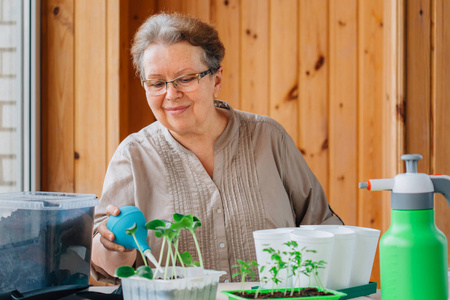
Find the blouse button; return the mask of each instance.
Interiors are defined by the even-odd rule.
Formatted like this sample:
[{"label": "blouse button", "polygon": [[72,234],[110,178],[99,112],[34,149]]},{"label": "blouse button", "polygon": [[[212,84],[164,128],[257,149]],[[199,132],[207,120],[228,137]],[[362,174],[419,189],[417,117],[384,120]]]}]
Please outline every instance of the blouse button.
[{"label": "blouse button", "polygon": [[226,245],[222,242],[218,245],[222,248],[226,247],[224,246]]},{"label": "blouse button", "polygon": [[216,210],[216,211],[219,215],[222,211],[220,208]]}]

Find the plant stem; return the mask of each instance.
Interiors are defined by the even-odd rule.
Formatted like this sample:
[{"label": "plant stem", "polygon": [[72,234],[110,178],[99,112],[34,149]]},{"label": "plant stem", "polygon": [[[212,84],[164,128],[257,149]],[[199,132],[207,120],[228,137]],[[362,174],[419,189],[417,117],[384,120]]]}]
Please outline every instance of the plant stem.
[{"label": "plant stem", "polygon": [[133,232],[132,236],[135,242],[142,257],[144,262],[145,266],[148,266],[146,258],[143,253],[141,248],[136,238],[134,233]]},{"label": "plant stem", "polygon": [[[171,254],[170,240],[169,242],[167,239],[168,248],[166,262],[165,268],[164,279],[165,281],[167,278],[167,274],[169,265],[169,261]],[[166,237],[163,238],[166,239]]]},{"label": "plant stem", "polygon": [[201,253],[199,245],[193,230],[189,230],[191,233],[193,237],[196,247],[199,257],[200,267],[202,267],[203,269],[204,265],[203,267],[203,262]]},{"label": "plant stem", "polygon": [[181,266],[182,266],[185,278],[187,277],[187,273],[185,267],[185,266],[182,259],[180,254],[178,250],[178,239],[175,244],[175,247],[176,255],[180,261]]}]

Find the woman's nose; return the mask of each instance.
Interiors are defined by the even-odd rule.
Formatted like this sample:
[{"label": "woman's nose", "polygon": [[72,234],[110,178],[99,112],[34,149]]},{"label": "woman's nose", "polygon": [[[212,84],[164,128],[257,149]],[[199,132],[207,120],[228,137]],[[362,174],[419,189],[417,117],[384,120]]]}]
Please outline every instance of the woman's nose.
[{"label": "woman's nose", "polygon": [[174,83],[172,82],[168,82],[166,88],[166,98],[169,100],[174,100],[180,96],[181,92],[176,88]]}]

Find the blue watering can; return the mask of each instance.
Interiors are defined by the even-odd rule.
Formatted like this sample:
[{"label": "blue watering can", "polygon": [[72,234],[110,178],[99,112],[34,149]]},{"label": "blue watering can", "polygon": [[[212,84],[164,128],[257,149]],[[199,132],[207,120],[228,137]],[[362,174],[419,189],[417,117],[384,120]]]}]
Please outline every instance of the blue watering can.
[{"label": "blue watering can", "polygon": [[[148,259],[159,269],[159,265],[155,257],[151,253],[151,249],[147,242],[147,229],[145,228],[146,220],[141,210],[134,206],[124,206],[120,208],[120,212],[118,216],[109,216],[106,226],[115,236],[114,242],[123,246],[129,249],[136,249],[141,250]],[[133,236],[126,233],[126,229],[132,227],[136,222],[137,228],[135,235],[137,242],[134,240]]]}]

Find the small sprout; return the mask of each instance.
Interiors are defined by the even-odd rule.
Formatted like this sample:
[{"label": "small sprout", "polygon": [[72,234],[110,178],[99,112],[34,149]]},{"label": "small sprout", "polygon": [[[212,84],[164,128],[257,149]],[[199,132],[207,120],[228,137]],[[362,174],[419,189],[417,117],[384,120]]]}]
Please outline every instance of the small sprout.
[{"label": "small sprout", "polygon": [[138,267],[136,271],[136,275],[147,278],[148,279],[153,279],[153,274],[152,269],[148,266],[144,266],[146,265]]},{"label": "small sprout", "polygon": [[137,224],[135,223],[129,228],[125,229],[126,234],[131,235],[132,235],[133,238],[143,259],[145,266],[147,266],[147,262],[144,254],[139,244],[135,235],[135,233],[137,230]]},{"label": "small sprout", "polygon": [[233,274],[232,277],[233,278],[240,275],[241,277],[241,293],[243,293],[245,281],[246,276],[248,275],[253,279],[255,278],[255,274],[253,270],[252,269],[253,266],[257,267],[258,266],[257,262],[253,260],[248,262],[243,261],[241,260],[237,260],[238,264],[237,265],[233,265],[233,267],[239,267],[239,271]]},{"label": "small sprout", "polygon": [[199,245],[196,236],[194,232],[197,228],[201,226],[201,223],[199,219],[191,214],[185,215],[176,213],[173,215],[174,221],[174,222],[173,226],[177,228],[183,228],[187,230],[192,234],[197,251],[199,258],[199,262],[201,267],[203,268],[203,262],[201,253]]},{"label": "small sprout", "polygon": [[119,266],[115,271],[116,275],[119,277],[125,278],[130,277],[134,275],[135,275],[135,269],[130,266]]},{"label": "small sprout", "polygon": [[[189,266],[203,267],[203,264],[200,250],[198,242],[194,232],[195,229],[201,226],[201,223],[199,219],[191,214],[185,215],[177,213],[173,215],[174,223],[167,220],[153,220],[145,224],[146,229],[154,231],[155,236],[158,238],[163,238],[158,265],[160,265],[163,257],[165,245],[167,244],[165,269],[163,278],[168,279],[168,269],[171,261],[171,265],[174,271],[172,275],[175,276],[175,268],[177,260],[180,262],[182,267]],[[137,241],[135,234],[138,228],[136,222],[130,227],[125,230],[126,234],[132,235],[145,264],[145,266],[141,266],[135,271],[131,266],[122,266],[116,269],[116,275],[123,278],[135,275],[151,279],[155,278],[154,277],[152,270],[148,265],[145,257],[140,246]],[[188,230],[193,236],[199,257],[199,261],[193,261],[192,255],[190,253],[186,252],[179,254],[178,247],[180,232],[183,229]],[[156,272],[157,274],[159,270],[159,266]]]}]

